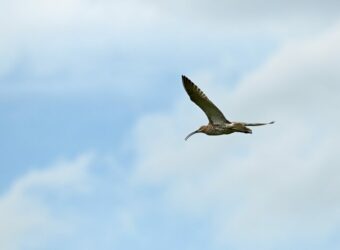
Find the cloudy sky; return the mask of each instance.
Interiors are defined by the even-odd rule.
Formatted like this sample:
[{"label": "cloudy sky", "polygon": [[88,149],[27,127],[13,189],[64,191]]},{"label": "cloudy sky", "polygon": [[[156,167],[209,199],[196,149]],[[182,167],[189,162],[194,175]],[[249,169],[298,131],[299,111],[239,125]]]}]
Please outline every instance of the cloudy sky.
[{"label": "cloudy sky", "polygon": [[[340,2],[335,0],[315,1],[296,0],[292,1],[232,0],[219,1],[119,0],[0,0],[0,250],[55,249],[106,249],[255,250],[317,249],[332,250],[340,249],[340,160],[339,156],[340,58]],[[230,120],[253,122],[276,121],[275,125],[255,128],[252,135],[241,134],[213,137],[198,134],[185,143],[184,136],[208,122],[203,113],[191,103],[183,89],[180,77],[187,74],[216,103]]]}]

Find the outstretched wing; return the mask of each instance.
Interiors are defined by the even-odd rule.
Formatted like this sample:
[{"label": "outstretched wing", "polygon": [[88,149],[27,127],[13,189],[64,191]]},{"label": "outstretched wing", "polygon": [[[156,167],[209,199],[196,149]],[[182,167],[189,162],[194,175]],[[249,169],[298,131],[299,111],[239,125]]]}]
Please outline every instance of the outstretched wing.
[{"label": "outstretched wing", "polygon": [[264,123],[243,123],[244,126],[261,126],[275,123],[275,121],[270,121],[272,122]]},{"label": "outstretched wing", "polygon": [[182,75],[182,81],[185,89],[189,96],[192,101],[202,109],[207,116],[210,123],[213,124],[219,124],[230,123],[224,116],[222,112],[215,106],[199,88],[189,79],[186,76]]}]

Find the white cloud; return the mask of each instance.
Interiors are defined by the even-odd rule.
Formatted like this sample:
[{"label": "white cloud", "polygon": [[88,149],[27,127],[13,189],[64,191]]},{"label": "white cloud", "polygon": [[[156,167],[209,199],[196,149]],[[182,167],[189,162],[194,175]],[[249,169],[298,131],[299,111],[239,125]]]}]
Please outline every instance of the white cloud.
[{"label": "white cloud", "polygon": [[[256,42],[260,48],[264,40],[273,40],[279,43],[283,40],[314,34],[334,23],[337,18],[336,10],[339,4],[335,1],[314,2],[298,1],[293,2],[233,1],[188,1],[184,3],[176,1],[138,1],[134,0],[124,1],[81,1],[77,0],[49,1],[36,0],[28,2],[20,0],[2,1],[0,5],[0,30],[2,38],[0,42],[0,77],[5,77],[0,86],[2,95],[36,93],[62,93],[66,92],[77,93],[81,90],[106,89],[114,88],[116,92],[130,93],[134,96],[143,91],[147,93],[151,86],[157,86],[156,72],[165,71],[170,68],[175,72],[189,68],[185,62],[189,57],[191,62],[203,59],[201,55],[203,50],[219,50],[220,57],[229,57],[229,62],[217,66],[224,72],[229,69],[230,61],[234,64],[237,59],[227,53],[228,41],[240,40],[240,43],[262,37],[261,41]],[[7,82],[7,76],[20,76],[18,79]],[[165,65],[163,60],[170,57],[173,59]],[[181,61],[181,67],[176,67]],[[215,46],[221,49],[210,48]],[[132,81],[134,86],[130,87]]]},{"label": "white cloud", "polygon": [[99,249],[126,248],[126,245],[136,246],[140,243],[151,240],[141,228],[144,220],[149,222],[153,219],[147,220],[151,212],[146,210],[149,197],[141,194],[143,187],[137,187],[130,183],[128,176],[130,171],[125,168],[120,168],[112,156],[101,156],[90,154],[82,154],[71,160],[58,161],[50,166],[32,171],[16,179],[13,183],[0,197],[0,248],[4,250],[31,249]]},{"label": "white cloud", "polygon": [[[143,34],[150,33],[147,28],[154,23],[160,23],[159,16],[152,6],[136,1],[81,1],[77,0],[63,1],[48,1],[34,0],[29,3],[20,0],[0,2],[0,31],[1,35],[0,50],[2,56],[0,60],[0,77],[15,75],[19,79],[7,82],[7,77],[2,82],[2,94],[41,92],[54,93],[67,91],[72,92],[95,87],[111,85],[124,87],[126,83],[120,84],[121,76],[119,65],[124,65],[124,55],[137,43],[143,40]],[[115,79],[114,74],[119,75]],[[136,65],[129,65],[136,68]]]},{"label": "white cloud", "polygon": [[303,0],[295,1],[269,1],[257,0],[253,1],[249,0],[221,0],[210,1],[204,0],[196,1],[190,0],[184,1],[158,1],[148,0],[158,6],[169,16],[175,17],[183,22],[190,20],[194,23],[200,24],[191,28],[201,29],[208,26],[212,29],[222,29],[226,32],[238,34],[265,33],[281,37],[286,37],[298,36],[298,37],[319,31],[330,25],[339,18],[336,10],[340,7],[339,2],[331,0],[325,1],[307,1]]},{"label": "white cloud", "polygon": [[[337,156],[339,145],[338,129],[340,120],[337,115],[340,102],[338,97],[340,77],[338,69],[340,54],[340,35],[338,26],[324,34],[310,39],[291,42],[285,46],[261,68],[244,78],[231,94],[211,91],[207,92],[209,97],[215,101],[231,120],[262,121],[277,120],[275,125],[254,129],[254,135],[237,134],[215,138],[199,135],[184,143],[183,138],[189,130],[193,130],[206,121],[203,114],[185,96],[185,103],[182,98],[170,114],[152,115],[141,120],[136,130],[137,138],[136,143],[139,154],[139,162],[134,180],[148,185],[165,187],[168,205],[180,213],[195,216],[207,216],[213,220],[216,231],[216,241],[223,245],[232,245],[234,249],[287,249],[301,244],[310,249],[326,246],[340,224],[340,200],[338,196],[340,171],[337,167],[340,163]],[[194,77],[204,91],[205,83]]]},{"label": "white cloud", "polygon": [[78,194],[86,193],[90,190],[93,179],[90,175],[89,167],[93,157],[89,155],[83,155],[73,161],[67,162],[59,162],[52,166],[45,169],[32,171],[17,180],[0,198],[0,238],[0,248],[5,250],[16,249],[34,249],[41,248],[44,243],[52,238],[68,235],[73,231],[73,225],[66,220],[60,212],[53,209],[49,205],[51,200],[57,200],[58,196],[66,197]]}]

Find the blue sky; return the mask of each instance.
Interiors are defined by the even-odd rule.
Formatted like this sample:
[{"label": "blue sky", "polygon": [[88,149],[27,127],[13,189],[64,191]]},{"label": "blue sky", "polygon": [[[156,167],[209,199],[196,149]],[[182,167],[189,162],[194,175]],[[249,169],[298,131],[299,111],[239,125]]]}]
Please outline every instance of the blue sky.
[{"label": "blue sky", "polygon": [[[0,139],[0,222],[0,249],[228,249],[233,250],[262,249],[339,249],[340,219],[338,137],[339,119],[337,115],[339,106],[340,20],[336,11],[340,6],[336,1],[204,1],[92,1],[74,0],[50,1],[34,0],[29,3],[16,0],[0,2]],[[223,110],[228,119],[254,122],[277,120],[274,126],[256,129],[251,136],[240,134],[219,137],[195,136],[187,142],[182,138],[207,121],[202,112],[190,102],[181,84],[181,74],[188,75]]]}]

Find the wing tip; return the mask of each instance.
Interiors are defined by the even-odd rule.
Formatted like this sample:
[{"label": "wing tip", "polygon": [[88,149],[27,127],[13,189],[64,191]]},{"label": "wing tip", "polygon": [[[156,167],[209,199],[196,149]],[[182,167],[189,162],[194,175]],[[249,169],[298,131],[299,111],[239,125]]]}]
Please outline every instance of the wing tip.
[{"label": "wing tip", "polygon": [[182,79],[182,81],[186,81],[190,79],[184,75],[181,75]]},{"label": "wing tip", "polygon": [[180,77],[182,77],[182,81],[183,85],[188,87],[194,85],[193,83],[187,76],[183,75]]},{"label": "wing tip", "polygon": [[182,81],[183,85],[187,92],[188,92],[192,85],[192,83],[190,79],[184,75],[180,76],[182,77]]}]

